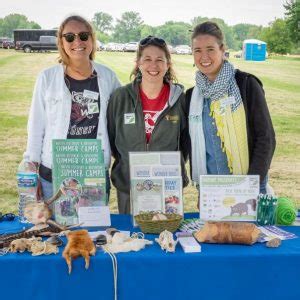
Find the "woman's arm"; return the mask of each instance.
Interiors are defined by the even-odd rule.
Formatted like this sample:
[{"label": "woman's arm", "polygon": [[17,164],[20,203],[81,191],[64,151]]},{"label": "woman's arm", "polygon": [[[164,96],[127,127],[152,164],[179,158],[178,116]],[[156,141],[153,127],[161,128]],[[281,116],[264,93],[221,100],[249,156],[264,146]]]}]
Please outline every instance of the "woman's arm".
[{"label": "woman's arm", "polygon": [[256,79],[255,77],[249,75],[247,85],[247,96],[248,118],[248,122],[249,132],[251,136],[251,141],[252,145],[249,147],[251,151],[249,154],[250,158],[249,167],[249,174],[259,174],[261,178],[265,178],[270,167],[276,144],[275,135],[263,88]]},{"label": "woman's arm", "polygon": [[115,145],[116,129],[115,119],[114,110],[114,98],[116,97],[115,93],[113,93],[108,103],[107,112],[107,127],[109,140],[112,154],[112,155],[115,159],[117,155],[117,150]]},{"label": "woman's arm", "polygon": [[28,134],[27,147],[26,152],[29,156],[31,161],[38,163],[40,163],[41,159],[41,153],[44,139],[45,125],[46,121],[45,104],[45,95],[47,86],[46,85],[46,79],[44,73],[41,73],[38,77],[34,88],[31,106],[29,116],[27,128]]}]

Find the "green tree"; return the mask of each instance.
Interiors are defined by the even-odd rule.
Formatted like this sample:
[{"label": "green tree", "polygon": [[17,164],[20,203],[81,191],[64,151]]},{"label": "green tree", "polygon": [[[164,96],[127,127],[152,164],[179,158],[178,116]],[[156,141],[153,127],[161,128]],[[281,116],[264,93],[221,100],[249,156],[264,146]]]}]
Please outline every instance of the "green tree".
[{"label": "green tree", "polygon": [[106,34],[113,28],[112,24],[113,20],[113,17],[110,15],[104,12],[97,12],[96,14],[95,12],[92,22],[96,30],[102,33],[106,33]]},{"label": "green tree", "polygon": [[276,19],[275,21],[271,23],[269,27],[263,29],[259,39],[261,39],[267,43],[267,48],[269,52],[272,52],[281,54],[285,54],[290,52],[292,47],[292,43],[289,34],[288,28],[284,19]]},{"label": "green tree", "polygon": [[96,31],[96,36],[97,40],[98,40],[103,43],[105,44],[109,42],[111,39],[111,37],[109,35],[99,31]]},{"label": "green tree", "polygon": [[226,46],[231,49],[238,49],[238,43],[235,37],[233,29],[225,23],[223,19],[217,18],[212,18],[210,19],[206,17],[197,16],[199,17],[194,17],[191,21],[192,26],[194,27],[197,25],[206,21],[211,21],[217,23],[221,30],[222,30],[224,37],[224,41]]},{"label": "green tree", "polygon": [[190,33],[189,31],[191,27],[190,24],[182,22],[177,22],[169,21],[164,24],[160,26],[157,27],[157,36],[161,37],[162,38],[168,43],[174,46],[182,44],[190,44]]},{"label": "green tree", "polygon": [[1,26],[1,33],[3,36],[12,37],[13,35],[13,30],[16,29],[22,29],[20,28],[29,29],[41,29],[40,25],[35,22],[31,21],[29,21],[27,17],[25,15],[17,14],[11,14],[6,16],[5,16],[0,24]]},{"label": "green tree", "polygon": [[291,38],[295,43],[300,42],[300,1],[298,0],[288,0],[284,6],[285,10],[286,10],[285,14],[286,18],[286,23],[289,30],[289,34]]},{"label": "green tree", "polygon": [[242,44],[245,39],[257,39],[259,36],[262,29],[262,26],[259,26],[251,24],[244,24],[240,23],[242,24],[237,24],[232,27],[233,33],[238,46],[238,48],[242,48]]},{"label": "green tree", "polygon": [[157,32],[156,27],[153,27],[149,25],[144,24],[140,26],[141,30],[141,33],[140,31],[141,38],[144,38],[150,35],[154,36],[158,33],[155,32]]},{"label": "green tree", "polygon": [[122,43],[132,41],[136,41],[140,40],[141,36],[141,27],[143,23],[143,22],[138,12],[128,11],[130,12],[124,12],[121,17],[121,19],[117,19],[117,22],[115,27],[113,36],[115,41],[122,42]]}]

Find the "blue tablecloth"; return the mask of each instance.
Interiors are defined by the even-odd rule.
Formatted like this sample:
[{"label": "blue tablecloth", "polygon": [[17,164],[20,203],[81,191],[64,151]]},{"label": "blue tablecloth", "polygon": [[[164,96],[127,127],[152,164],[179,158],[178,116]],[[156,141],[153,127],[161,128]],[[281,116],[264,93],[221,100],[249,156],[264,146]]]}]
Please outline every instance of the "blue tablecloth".
[{"label": "blue tablecloth", "polygon": [[[139,252],[122,253],[117,254],[118,266],[118,300],[146,299],[210,299],[225,299],[292,300],[300,299],[300,238],[283,241],[282,246],[276,249],[266,248],[264,244],[256,244],[252,246],[202,244],[202,253],[185,254],[178,244],[176,253],[163,253],[157,243]],[[62,248],[57,255],[32,257],[29,253],[17,254],[10,254],[0,257],[0,299],[39,299],[43,300],[54,299],[70,300],[85,299],[113,299],[114,291],[112,262],[108,254],[98,251],[95,257],[91,258],[90,268],[85,271],[83,257],[73,261],[73,269],[70,276],[67,271],[67,266],[61,255]],[[122,230],[132,230],[129,216],[123,215],[112,215],[112,226]],[[1,222],[0,227],[0,232],[17,229],[21,225],[16,222]],[[287,230],[300,236],[300,227],[286,227]],[[147,238],[154,239],[154,235],[146,235]]]}]

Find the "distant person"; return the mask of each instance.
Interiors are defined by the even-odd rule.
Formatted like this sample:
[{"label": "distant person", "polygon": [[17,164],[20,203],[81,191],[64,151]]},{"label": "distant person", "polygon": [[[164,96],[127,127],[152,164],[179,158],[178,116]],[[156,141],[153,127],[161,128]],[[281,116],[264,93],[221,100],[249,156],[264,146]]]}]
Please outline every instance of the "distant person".
[{"label": "distant person", "polygon": [[258,78],[248,73],[235,69],[233,65],[226,60],[224,56],[225,49],[223,35],[217,23],[207,21],[195,27],[192,34],[192,48],[195,66],[199,69],[196,73],[196,86],[186,91],[186,97],[189,114],[189,122],[191,165],[192,180],[199,184],[199,176],[207,174],[225,175],[230,174],[254,174],[260,176],[260,192],[265,193],[268,180],[268,174],[275,147],[275,135],[261,82]]},{"label": "distant person", "polygon": [[[107,103],[111,94],[120,84],[114,72],[108,68],[93,61],[96,50],[96,42],[94,30],[87,20],[79,16],[70,16],[63,21],[58,30],[59,65],[52,67],[41,72],[36,82],[34,90],[28,124],[28,132],[27,153],[32,161],[39,165],[40,188],[38,190],[38,196],[47,199],[51,197],[53,192],[52,183],[52,139],[101,139],[104,152],[105,165],[108,169],[110,162],[110,149],[106,124],[106,115]],[[109,179],[107,182],[109,191]]]},{"label": "distant person", "polygon": [[175,83],[176,79],[172,66],[171,57],[167,45],[164,40],[153,36],[148,36],[140,41],[137,51],[136,63],[131,75],[135,79],[131,83],[117,90],[112,96],[109,102],[107,115],[108,123],[108,131],[112,153],[115,159],[112,169],[111,178],[113,183],[117,190],[118,205],[119,213],[124,214],[130,213],[130,194],[129,151],[182,151],[182,167],[183,181],[184,187],[188,182],[185,167],[185,161],[187,154],[186,146],[187,130],[186,118],[184,110],[184,95],[182,86]]}]

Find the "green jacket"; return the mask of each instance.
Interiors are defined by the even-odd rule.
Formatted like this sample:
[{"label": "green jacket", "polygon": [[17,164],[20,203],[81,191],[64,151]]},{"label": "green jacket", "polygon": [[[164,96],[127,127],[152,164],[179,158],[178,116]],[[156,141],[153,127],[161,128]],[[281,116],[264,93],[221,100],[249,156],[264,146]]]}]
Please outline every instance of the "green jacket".
[{"label": "green jacket", "polygon": [[146,142],[145,125],[141,102],[139,96],[139,91],[138,84],[134,82],[117,89],[112,95],[108,105],[107,116],[107,122],[108,132],[112,154],[115,160],[112,167],[111,176],[112,183],[120,191],[129,193],[130,189],[129,156],[129,152],[146,151],[181,151],[183,186],[188,185],[188,179],[186,174],[185,163],[188,151],[187,146],[187,138],[188,138],[186,114],[184,108],[185,97],[182,86],[177,84],[171,84],[170,89],[170,94],[167,108],[162,112],[157,121],[148,144]]}]

